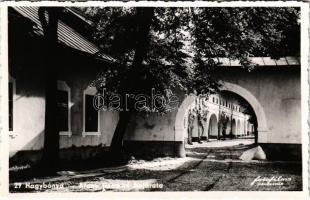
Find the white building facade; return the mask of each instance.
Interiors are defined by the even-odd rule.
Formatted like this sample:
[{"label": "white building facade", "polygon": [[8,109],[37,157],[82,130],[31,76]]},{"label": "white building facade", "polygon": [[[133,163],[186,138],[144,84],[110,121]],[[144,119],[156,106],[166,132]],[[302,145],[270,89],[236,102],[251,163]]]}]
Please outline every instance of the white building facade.
[{"label": "white building facade", "polygon": [[202,111],[206,113],[206,117],[201,120],[202,128],[199,124],[197,115],[195,118],[193,124],[192,136],[194,141],[200,136],[202,140],[206,140],[210,138],[216,138],[218,139],[227,137],[234,138],[245,136],[254,135],[254,125],[249,122],[250,115],[245,113],[245,109],[237,100],[232,98],[228,98],[219,94],[213,94],[206,98],[196,98],[195,102],[191,104],[188,109],[184,119],[184,126],[188,131],[189,121],[189,112],[193,112],[196,108],[200,107]]}]

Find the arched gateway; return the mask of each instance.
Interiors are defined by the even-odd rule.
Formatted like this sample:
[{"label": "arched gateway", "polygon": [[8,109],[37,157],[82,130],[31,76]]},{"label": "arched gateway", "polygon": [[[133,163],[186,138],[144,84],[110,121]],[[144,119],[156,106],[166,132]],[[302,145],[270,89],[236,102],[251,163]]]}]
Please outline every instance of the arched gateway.
[{"label": "arched gateway", "polygon": [[[265,113],[263,109],[263,108],[254,95],[244,88],[238,85],[232,83],[226,82],[222,82],[221,85],[222,85],[221,90],[223,91],[227,91],[235,93],[239,95],[245,99],[252,107],[254,111],[257,118],[258,124],[257,130],[258,132],[258,142],[265,142],[267,138],[267,135],[268,131]],[[184,141],[184,138],[186,134],[186,130],[184,127],[184,118],[186,111],[187,108],[194,102],[195,98],[195,96],[190,95],[185,98],[180,107],[176,115],[175,126],[175,137],[176,141]]]},{"label": "arched gateway", "polygon": [[209,120],[208,131],[208,136],[211,137],[217,137],[218,133],[218,120],[215,114],[211,114],[211,116]]}]

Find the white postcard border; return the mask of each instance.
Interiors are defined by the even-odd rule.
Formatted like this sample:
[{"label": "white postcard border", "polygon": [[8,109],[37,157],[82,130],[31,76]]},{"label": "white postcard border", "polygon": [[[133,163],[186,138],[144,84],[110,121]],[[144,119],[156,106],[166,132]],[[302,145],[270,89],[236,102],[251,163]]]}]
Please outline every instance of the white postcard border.
[{"label": "white postcard border", "polygon": [[[144,1],[138,2],[118,2],[114,1],[106,2],[89,1],[85,2],[62,2],[52,1],[32,2],[23,1],[19,2],[4,2],[0,3],[1,20],[0,29],[1,33],[0,54],[1,59],[0,72],[0,95],[1,113],[7,113],[8,109],[4,100],[8,98],[7,89],[8,76],[7,35],[7,6],[98,6],[128,6],[126,7],[140,6],[197,7],[242,7],[247,6],[272,7],[287,7],[296,6],[301,7],[301,21],[303,25],[301,27],[301,71],[302,97],[301,101],[302,109],[302,132],[303,174],[303,192],[268,192],[262,191],[244,192],[240,191],[228,192],[163,192],[126,192],[116,193],[106,192],[98,194],[90,193],[55,193],[49,194],[43,193],[27,194],[27,198],[58,198],[62,197],[79,199],[82,198],[99,197],[97,196],[115,199],[134,199],[138,198],[145,199],[145,198],[152,199],[164,198],[173,199],[177,198],[180,199],[203,199],[207,198],[228,199],[257,199],[274,199],[275,197],[285,199],[305,199],[309,194],[308,182],[309,182],[309,131],[309,78],[309,4],[304,2],[299,2],[295,1],[291,2],[274,1],[258,2],[246,2],[242,1],[232,2],[205,2],[201,1],[189,2],[148,2]],[[9,140],[7,131],[3,131],[8,129],[8,122],[7,118],[1,115],[2,124],[0,138],[0,196],[17,198],[21,198],[25,199],[25,194],[8,194],[8,158]]]}]

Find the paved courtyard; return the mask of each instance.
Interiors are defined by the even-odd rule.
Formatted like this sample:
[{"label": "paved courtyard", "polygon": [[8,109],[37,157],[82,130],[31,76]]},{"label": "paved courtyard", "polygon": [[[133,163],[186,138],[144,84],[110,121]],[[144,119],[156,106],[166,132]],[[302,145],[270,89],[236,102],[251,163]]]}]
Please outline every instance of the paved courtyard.
[{"label": "paved courtyard", "polygon": [[116,168],[107,168],[85,171],[67,171],[59,172],[59,176],[55,177],[49,177],[38,179],[32,179],[26,182],[14,183],[10,183],[10,192],[88,192],[93,191],[97,192],[110,191],[253,191],[257,190],[262,191],[279,191],[283,190],[288,191],[302,190],[301,162],[290,162],[252,161],[246,162],[239,159],[239,156],[246,150],[253,147],[252,140],[246,139],[236,139],[238,140],[218,141],[213,141],[201,144],[195,143],[187,149],[187,158],[172,158],[168,157],[155,159],[151,161],[139,160],[133,158],[127,166]]}]

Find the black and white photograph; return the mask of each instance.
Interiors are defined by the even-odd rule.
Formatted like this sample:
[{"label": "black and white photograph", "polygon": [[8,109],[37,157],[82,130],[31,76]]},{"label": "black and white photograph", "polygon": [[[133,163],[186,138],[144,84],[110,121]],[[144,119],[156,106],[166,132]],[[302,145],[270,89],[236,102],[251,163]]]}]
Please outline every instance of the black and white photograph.
[{"label": "black and white photograph", "polygon": [[154,3],[143,6],[129,6],[124,3],[119,6],[108,6],[104,4],[63,6],[59,4],[47,5],[12,5],[6,7],[7,31],[7,101],[7,113],[1,116],[7,117],[7,132],[9,153],[8,182],[9,193],[130,192],[167,192],[184,191],[188,192],[231,191],[288,191],[303,192],[307,186],[305,168],[308,157],[304,150],[308,150],[308,131],[305,127],[308,107],[302,78],[307,71],[303,49],[306,21],[302,19],[305,3],[288,4],[282,1],[283,5],[262,6],[247,4],[243,6],[215,6],[190,4],[169,6]]}]

